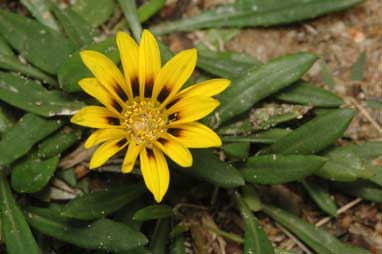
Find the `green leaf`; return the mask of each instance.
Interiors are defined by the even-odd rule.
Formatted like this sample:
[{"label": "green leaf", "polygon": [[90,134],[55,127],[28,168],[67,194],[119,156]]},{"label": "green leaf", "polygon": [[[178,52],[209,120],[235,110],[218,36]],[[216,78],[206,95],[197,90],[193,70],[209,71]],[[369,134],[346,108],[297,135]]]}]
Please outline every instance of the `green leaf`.
[{"label": "green leaf", "polygon": [[286,2],[279,9],[280,1],[274,2],[270,4],[271,8],[259,8],[257,1],[245,8],[232,5],[222,6],[212,10],[208,10],[192,17],[188,17],[183,19],[170,22],[165,22],[151,28],[152,31],[157,34],[165,34],[180,31],[192,31],[198,29],[209,28],[232,27],[245,27],[268,26],[293,23],[308,19],[311,19],[328,13],[342,10],[354,6],[364,1],[360,0],[323,0],[319,1],[313,0],[305,1],[294,1],[289,5],[290,1]]},{"label": "green leaf", "polygon": [[63,152],[70,147],[81,138],[81,131],[78,129],[74,129],[70,127],[64,127],[64,128],[54,134],[48,138],[46,139],[38,145],[37,154],[40,158],[45,158],[52,157],[58,155]]},{"label": "green leaf", "polygon": [[327,85],[331,88],[334,88],[336,84],[335,83],[334,79],[327,65],[323,59],[320,61],[321,69],[321,75],[324,82]]},{"label": "green leaf", "polygon": [[65,96],[64,94],[56,90],[48,90],[40,84],[22,77],[10,73],[0,72],[0,99],[16,107],[35,114],[46,117],[50,117],[58,115],[71,115],[76,111],[85,106],[82,102],[77,101]]},{"label": "green leaf", "polygon": [[342,99],[333,93],[302,80],[297,82],[289,87],[283,90],[278,94],[277,93],[276,98],[283,101],[305,105],[310,105],[320,107],[338,107],[344,103]]},{"label": "green leaf", "polygon": [[257,66],[251,68],[248,72],[244,73],[238,78],[233,80],[230,86],[219,98],[221,105],[215,114],[217,119],[219,119],[216,125],[218,125],[248,110],[257,102],[263,99],[298,80],[313,64],[317,57],[314,55],[307,53],[295,53],[297,54],[288,55],[277,58],[259,67]]},{"label": "green leaf", "polygon": [[373,171],[365,165],[361,158],[358,154],[351,151],[346,146],[342,147],[334,148],[328,151],[325,155],[328,159],[324,166],[315,173],[322,178],[328,179],[334,181],[354,181],[360,178],[365,178],[367,179],[373,176]]},{"label": "green leaf", "polygon": [[294,154],[314,154],[324,149],[335,142],[344,132],[350,123],[355,113],[353,109],[338,109],[326,114],[321,115],[306,123],[289,134],[280,139],[265,151],[271,153]]},{"label": "green leaf", "polygon": [[150,248],[154,254],[167,254],[166,246],[167,244],[168,237],[170,230],[170,223],[169,219],[161,219],[159,220],[158,220],[153,234],[150,243]]},{"label": "green leaf", "polygon": [[233,143],[223,144],[222,149],[226,155],[230,157],[239,159],[243,159],[249,156],[250,143],[248,142],[237,142]]},{"label": "green leaf", "polygon": [[193,164],[191,168],[183,169],[185,168],[177,168],[183,173],[188,174],[196,177],[206,181],[217,186],[225,188],[232,188],[244,185],[244,180],[236,168],[235,169],[232,165],[222,161],[214,154],[212,150],[204,149],[198,150],[196,149],[192,151],[193,155]]},{"label": "green leaf", "polygon": [[300,155],[262,155],[258,156],[250,157],[245,165],[245,169],[241,171],[246,181],[253,183],[266,184],[280,184],[289,182],[299,180],[314,173],[316,171],[326,162],[322,157],[307,155],[306,156]]},{"label": "green leaf", "polygon": [[44,208],[29,208],[27,211],[27,220],[30,225],[37,230],[42,233],[57,239],[86,249],[103,250],[114,252],[121,252],[128,251],[146,244],[148,239],[141,233],[132,229],[127,225],[113,221],[109,219],[101,219],[89,224],[82,224],[74,221],[68,220],[58,216],[56,211]]},{"label": "green leaf", "polygon": [[133,216],[133,220],[140,221],[144,221],[156,219],[160,219],[168,217],[172,215],[172,208],[166,205],[152,205],[143,208],[137,211]]},{"label": "green leaf", "polygon": [[250,117],[252,125],[254,130],[266,130],[279,124],[290,121],[296,119],[301,119],[311,108],[311,106],[292,105],[288,104],[265,103],[263,106],[253,109],[250,113]]},{"label": "green leaf", "polygon": [[24,75],[39,79],[46,83],[53,85],[53,86],[57,84],[57,82],[49,76],[41,71],[35,68],[30,65],[21,63],[17,57],[15,55],[12,50],[1,36],[0,37],[0,68],[3,69],[22,73]]},{"label": "green leaf", "polygon": [[65,32],[74,45],[77,45],[77,48],[87,45],[92,42],[94,37],[98,35],[97,31],[89,24],[83,18],[70,8],[62,9],[58,5],[53,5],[53,9],[54,13],[63,27]]},{"label": "green leaf", "polygon": [[15,120],[12,115],[11,112],[8,111],[6,106],[1,104],[0,105],[0,141],[1,139],[1,134],[9,128],[13,126],[15,122]]},{"label": "green leaf", "polygon": [[368,107],[372,109],[382,109],[382,100],[380,99],[370,99],[365,101]]},{"label": "green leaf", "polygon": [[9,187],[6,177],[3,171],[0,171],[0,197],[1,225],[7,251],[8,254],[39,254],[41,253],[29,227],[26,221],[24,216],[19,207],[18,207]]},{"label": "green leaf", "polygon": [[[223,136],[221,137],[224,142],[242,142],[259,143],[270,144],[274,143],[281,138],[285,136],[291,132],[292,131],[288,129],[272,128],[273,129],[266,130],[250,136]],[[223,129],[218,129],[220,130],[224,129],[222,128]]]},{"label": "green leaf", "polygon": [[259,61],[247,55],[234,52],[216,52],[205,50],[198,50],[198,58],[197,67],[216,76],[230,79],[235,77],[239,77],[242,73],[255,66],[260,66],[261,64]]},{"label": "green leaf", "polygon": [[62,33],[51,29],[33,20],[4,10],[0,10],[0,32],[12,47],[18,51],[30,62],[37,67],[51,74],[56,74],[60,66],[74,49],[73,45],[68,41]]},{"label": "green leaf", "polygon": [[336,216],[337,214],[337,207],[335,202],[333,198],[329,193],[327,189],[322,186],[314,181],[307,179],[306,179],[302,181],[302,183],[309,195],[314,201],[323,211],[332,216]]},{"label": "green leaf", "polygon": [[180,236],[176,237],[173,241],[171,245],[170,254],[186,254],[185,239],[181,234]]},{"label": "green leaf", "polygon": [[382,148],[382,142],[380,141],[369,141],[359,144],[353,144],[341,147],[341,150],[346,151],[346,152],[358,155],[361,158],[365,160],[378,159],[376,158],[382,157],[382,152],[381,154]]},{"label": "green leaf", "polygon": [[355,63],[353,65],[351,69],[350,78],[353,80],[358,81],[363,80],[365,68],[366,68],[367,55],[366,51],[363,51],[359,56]]},{"label": "green leaf", "polygon": [[[82,91],[78,84],[81,79],[89,77],[93,77],[92,73],[85,66],[82,61],[79,52],[82,50],[79,50],[69,57],[63,64],[60,68],[58,72],[58,78],[60,87],[65,91],[70,92],[75,92]],[[119,55],[114,38],[109,38],[102,42],[98,43],[94,43],[85,49],[94,50],[100,52],[104,54],[111,59],[117,64],[119,63]],[[80,0],[76,2],[81,2]]]},{"label": "green leaf", "polygon": [[98,218],[103,217],[111,213],[116,211],[135,199],[141,196],[145,191],[145,187],[141,184],[136,184],[134,185],[126,185],[113,187],[108,189],[84,194],[70,201],[62,210],[61,215],[70,218],[78,219],[83,220],[92,220]]},{"label": "green leaf", "polygon": [[139,42],[141,38],[142,28],[142,27],[138,18],[137,9],[135,0],[118,0],[120,6],[123,12],[131,30],[136,41]]},{"label": "green leaf", "polygon": [[11,174],[11,182],[12,188],[18,192],[23,193],[33,193],[37,192],[41,190],[48,184],[56,169],[59,161],[58,157],[54,157],[44,160],[39,159],[33,153],[24,160],[14,165]]},{"label": "green leaf", "polygon": [[166,3],[166,0],[148,0],[138,8],[138,14],[139,20],[142,24],[143,23],[148,20],[148,19],[154,15],[164,7]]},{"label": "green leaf", "polygon": [[268,254],[273,254],[274,252],[271,241],[268,239],[266,234],[261,227],[256,217],[252,213],[245,202],[236,191],[235,193],[235,199],[237,203],[239,210],[244,221],[245,228],[244,241],[244,253]]},{"label": "green leaf", "polygon": [[72,6],[73,10],[77,12],[80,16],[90,24],[96,27],[102,24],[107,21],[112,14],[114,10],[115,6],[115,4],[113,0],[83,0],[79,1],[74,1],[73,5]]},{"label": "green leaf", "polygon": [[20,1],[32,14],[40,23],[50,28],[58,31],[60,29],[59,28],[54,18],[50,12],[49,10],[49,6],[46,0],[20,0]]},{"label": "green leaf", "polygon": [[261,210],[262,208],[262,203],[258,194],[254,188],[254,187],[248,184],[242,187],[242,191],[243,199],[248,206],[251,211],[257,212]]},{"label": "green leaf", "polygon": [[378,203],[382,203],[382,187],[376,184],[369,181],[363,180],[357,180],[359,181],[351,182],[334,182],[333,184],[335,188],[343,192],[352,196],[363,198],[363,199]]},{"label": "green leaf", "polygon": [[351,254],[370,253],[363,250],[358,251],[353,251],[354,249],[338,240],[337,238],[326,231],[311,224],[306,222],[294,215],[275,207],[265,204],[262,211],[293,233],[301,240],[318,254],[345,254],[343,253]]},{"label": "green leaf", "polygon": [[25,114],[14,127],[9,129],[4,133],[0,142],[0,151],[2,151],[0,154],[0,166],[9,164],[27,153],[31,149],[33,145],[47,136],[59,128],[63,123],[59,120],[49,120],[45,119],[33,114]]}]

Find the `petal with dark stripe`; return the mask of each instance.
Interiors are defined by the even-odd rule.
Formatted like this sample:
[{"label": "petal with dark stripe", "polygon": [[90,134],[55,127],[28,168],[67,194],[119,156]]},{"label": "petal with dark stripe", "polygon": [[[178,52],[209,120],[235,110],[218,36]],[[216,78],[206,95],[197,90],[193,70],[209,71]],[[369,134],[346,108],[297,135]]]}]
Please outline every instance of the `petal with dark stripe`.
[{"label": "petal with dark stripe", "polygon": [[139,93],[142,99],[146,95],[151,98],[151,94],[145,93],[145,90],[149,91],[153,89],[152,88],[155,79],[161,67],[161,63],[160,54],[159,48],[155,38],[148,30],[144,30],[142,34],[141,42],[139,48]]},{"label": "petal with dark stripe", "polygon": [[216,99],[209,97],[194,96],[196,97],[189,97],[183,98],[178,101],[167,110],[167,114],[169,118],[170,124],[176,124],[192,122],[196,121],[208,115],[218,107],[220,103]]},{"label": "petal with dark stripe", "polygon": [[159,148],[161,150],[172,160],[179,165],[183,167],[188,167],[192,166],[192,155],[188,148],[187,148],[173,137],[170,135],[165,133],[155,142],[155,146]]},{"label": "petal with dark stripe", "polygon": [[109,159],[114,155],[121,150],[126,146],[127,142],[125,139],[118,139],[116,140],[111,140],[103,144],[96,150],[91,159],[89,166],[90,170],[101,166]]},{"label": "petal with dark stripe", "polygon": [[151,191],[157,203],[161,202],[168,189],[170,178],[168,166],[167,162],[162,152],[158,148],[153,148],[153,150],[144,148],[140,154],[141,172],[143,176],[147,188]]},{"label": "petal with dark stripe", "polygon": [[99,129],[93,132],[88,138],[85,143],[84,147],[88,149],[98,144],[105,142],[105,141],[119,139],[128,137],[127,131],[123,129],[119,128],[109,128],[107,129]]},{"label": "petal with dark stripe", "polygon": [[200,148],[219,147],[222,143],[219,137],[213,130],[206,126],[200,123],[196,122],[191,122],[193,123],[181,124],[172,127],[167,131],[170,133],[181,143],[185,146],[189,148]]},{"label": "petal with dark stripe", "polygon": [[127,100],[127,98],[132,96],[129,91],[124,78],[122,74],[118,68],[109,58],[102,54],[96,51],[85,50],[80,53],[82,60],[87,67],[93,74],[97,79],[119,102],[123,102]]},{"label": "petal with dark stripe", "polygon": [[131,139],[122,165],[122,172],[124,173],[128,173],[132,171],[136,160],[139,154],[142,150],[143,146],[143,144],[141,144],[137,145],[133,139]]},{"label": "petal with dark stripe", "polygon": [[[157,76],[155,80],[153,94],[153,98],[163,102],[165,104],[174,97],[184,84],[190,77],[194,70],[196,65],[197,57],[196,49],[189,49],[191,50],[186,50],[179,53],[175,56],[168,62],[164,66],[160,71]],[[164,92],[167,95],[163,95]]]},{"label": "petal with dark stripe", "polygon": [[83,108],[79,111],[71,118],[71,122],[83,126],[93,128],[112,128],[119,127],[120,123],[117,115],[116,115],[109,110],[103,107],[97,106],[88,106]]}]

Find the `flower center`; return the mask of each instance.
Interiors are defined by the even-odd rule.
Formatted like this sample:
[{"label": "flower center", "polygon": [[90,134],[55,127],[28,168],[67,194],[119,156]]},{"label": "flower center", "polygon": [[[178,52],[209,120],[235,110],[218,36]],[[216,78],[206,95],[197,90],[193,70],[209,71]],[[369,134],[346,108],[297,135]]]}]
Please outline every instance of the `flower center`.
[{"label": "flower center", "polygon": [[127,107],[123,113],[123,118],[121,124],[127,130],[131,137],[135,139],[136,144],[146,143],[150,143],[158,139],[161,134],[165,132],[168,121],[167,115],[164,114],[159,108],[159,102],[154,102],[150,99],[146,98],[142,100],[138,97],[133,100],[127,104]]}]

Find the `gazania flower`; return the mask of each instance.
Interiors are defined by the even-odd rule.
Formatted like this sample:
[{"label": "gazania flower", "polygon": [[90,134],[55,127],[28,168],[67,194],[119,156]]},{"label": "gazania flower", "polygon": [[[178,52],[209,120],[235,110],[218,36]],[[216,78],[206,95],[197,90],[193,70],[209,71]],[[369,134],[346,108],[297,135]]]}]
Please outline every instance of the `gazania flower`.
[{"label": "gazania flower", "polygon": [[84,91],[98,100],[104,106],[88,106],[82,109],[72,117],[71,122],[80,125],[97,129],[86,141],[85,147],[89,148],[100,144],[90,160],[90,168],[93,169],[101,166],[111,157],[125,148],[126,152],[121,169],[123,173],[131,173],[138,155],[140,162],[140,169],[147,187],[153,194],[156,201],[160,202],[167,191],[169,184],[169,170],[165,155],[182,167],[190,167],[192,163],[192,156],[188,148],[200,148],[217,147],[221,145],[221,141],[215,132],[203,124],[196,122],[209,114],[219,106],[219,102],[212,97],[226,89],[231,81],[223,79],[215,79],[202,82],[181,90],[182,86],[190,77],[195,67],[197,59],[197,53],[195,49],[185,50],[176,55],[162,67],[159,48],[154,37],[149,31],[144,30],[139,47],[129,35],[123,32],[118,33],[117,40],[124,76],[112,61],[99,52],[87,50],[81,52],[82,60],[95,77],[82,79],[79,84]]}]

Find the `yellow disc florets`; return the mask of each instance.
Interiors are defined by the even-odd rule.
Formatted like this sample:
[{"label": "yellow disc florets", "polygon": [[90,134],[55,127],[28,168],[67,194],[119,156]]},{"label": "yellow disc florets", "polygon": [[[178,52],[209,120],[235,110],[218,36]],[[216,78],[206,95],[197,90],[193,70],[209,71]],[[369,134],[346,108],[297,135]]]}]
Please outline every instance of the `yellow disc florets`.
[{"label": "yellow disc florets", "polygon": [[136,144],[144,143],[147,144],[151,143],[160,137],[162,133],[166,132],[166,128],[168,120],[167,115],[162,112],[159,107],[159,102],[155,102],[148,98],[142,99],[136,97],[135,99],[128,103],[126,108],[123,113],[123,118],[121,123],[135,141]]}]

